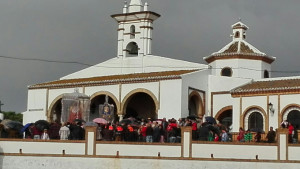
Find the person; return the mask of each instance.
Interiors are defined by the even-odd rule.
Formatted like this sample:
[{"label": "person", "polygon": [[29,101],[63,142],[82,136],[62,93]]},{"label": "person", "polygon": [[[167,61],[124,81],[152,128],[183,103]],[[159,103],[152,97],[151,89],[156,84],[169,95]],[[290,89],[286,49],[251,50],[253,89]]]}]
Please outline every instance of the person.
[{"label": "person", "polygon": [[125,131],[126,135],[126,141],[130,141],[131,142],[135,141],[135,138],[134,129],[129,123],[127,126],[127,130]]},{"label": "person", "polygon": [[298,143],[298,125],[295,125],[294,130],[293,138],[293,142],[294,144]]},{"label": "person", "polygon": [[255,142],[260,142],[261,140],[261,132],[258,131],[255,136],[255,138],[254,136]]},{"label": "person", "polygon": [[81,122],[77,122],[75,125],[71,125],[70,128],[70,139],[73,140],[84,140],[84,137],[85,131],[81,126],[82,123]]},{"label": "person", "polygon": [[289,122],[288,125],[288,142],[291,143],[293,142],[293,138],[292,138],[294,131],[294,125],[293,127],[292,123]]},{"label": "person", "polygon": [[33,136],[33,139],[40,139],[40,135],[42,134],[40,130],[39,131],[35,125],[33,125],[30,129]]},{"label": "person", "polygon": [[252,134],[249,129],[246,131],[244,138],[246,143],[247,142],[251,142],[252,140]]},{"label": "person", "polygon": [[151,142],[152,144],[153,140],[153,129],[150,123],[147,123],[146,128],[146,142]]},{"label": "person", "polygon": [[113,137],[114,133],[114,129],[113,124],[112,126],[109,122],[108,125],[107,123],[105,127],[102,131],[103,139],[103,141],[110,141],[114,140]]},{"label": "person", "polygon": [[61,126],[58,120],[54,120],[56,121],[50,125],[48,132],[50,139],[60,139],[59,131],[61,127]]},{"label": "person", "polygon": [[219,142],[219,135],[216,133],[215,132],[214,142]]},{"label": "person", "polygon": [[273,127],[270,127],[270,130],[267,134],[266,138],[268,143],[272,143],[275,142],[276,133],[273,129]]},{"label": "person", "polygon": [[239,133],[237,139],[238,141],[243,142],[245,141],[244,137],[245,133],[244,129],[241,127],[239,129]]},{"label": "person", "polygon": [[216,138],[214,133],[211,131],[209,131],[208,140],[209,141],[214,141],[215,137]]},{"label": "person", "polygon": [[289,121],[286,120],[282,121],[280,125],[281,125],[282,128],[288,128],[288,122]]},{"label": "person", "polygon": [[227,133],[226,130],[223,129],[222,132],[221,137],[221,141],[224,142],[228,142],[228,140],[229,138]]},{"label": "person", "polygon": [[70,129],[68,128],[66,123],[63,123],[63,124],[59,131],[60,140],[68,140],[69,138],[70,133]]},{"label": "person", "polygon": [[44,129],[42,134],[41,137],[42,140],[49,140],[50,139],[48,134],[48,130],[46,129]]},{"label": "person", "polygon": [[159,126],[157,122],[155,120],[153,123],[154,128],[153,126],[153,142],[159,142],[160,141],[161,133],[161,128],[159,128]]},{"label": "person", "polygon": [[206,126],[210,125],[206,122],[205,122],[203,123],[202,123],[201,127],[199,129],[199,135],[198,140],[201,141],[208,141],[209,131],[208,127]]},{"label": "person", "polygon": [[198,139],[197,132],[197,124],[195,120],[192,120],[192,140],[197,140]]},{"label": "person", "polygon": [[123,130],[124,130],[122,126],[119,124],[118,124],[115,130],[116,130],[115,133],[115,141],[123,141]]}]

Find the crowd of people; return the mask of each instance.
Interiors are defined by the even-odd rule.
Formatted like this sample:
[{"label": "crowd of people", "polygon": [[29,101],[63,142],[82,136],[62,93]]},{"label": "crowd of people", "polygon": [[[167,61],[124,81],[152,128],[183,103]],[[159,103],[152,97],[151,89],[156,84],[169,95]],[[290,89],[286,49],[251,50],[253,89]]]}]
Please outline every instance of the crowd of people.
[{"label": "crowd of people", "polygon": [[[97,141],[117,141],[140,142],[181,143],[181,127],[191,126],[192,130],[192,140],[204,141],[225,142],[236,140],[240,142],[263,142],[274,143],[276,140],[276,132],[271,126],[269,131],[265,135],[260,132],[252,132],[249,130],[245,130],[241,127],[236,138],[233,139],[233,137],[228,127],[220,123],[208,121],[203,122],[202,119],[194,118],[181,118],[177,120],[173,118],[168,120],[165,118],[157,120],[145,119],[138,121],[133,118],[113,123],[94,123],[97,127]],[[69,140],[85,140],[85,129],[86,125],[84,121],[78,120],[71,123],[67,122],[62,124],[58,122],[51,123],[48,127],[41,130],[40,128],[33,124],[29,126],[24,132],[24,138],[48,140],[52,139]],[[281,128],[287,128],[289,132],[288,139],[290,143],[298,143],[298,136],[297,127],[296,127],[284,120],[281,124]]]}]

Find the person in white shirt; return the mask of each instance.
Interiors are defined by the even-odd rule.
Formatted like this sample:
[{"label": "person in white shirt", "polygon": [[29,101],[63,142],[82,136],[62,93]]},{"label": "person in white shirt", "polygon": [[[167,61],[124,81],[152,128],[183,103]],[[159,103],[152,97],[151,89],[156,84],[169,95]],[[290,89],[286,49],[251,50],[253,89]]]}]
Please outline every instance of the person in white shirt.
[{"label": "person in white shirt", "polygon": [[67,124],[63,124],[59,131],[60,139],[61,140],[68,140],[70,133],[70,129],[65,125]]},{"label": "person in white shirt", "polygon": [[48,133],[47,129],[44,129],[43,134],[42,132],[41,139],[44,140],[49,140],[50,139]]}]

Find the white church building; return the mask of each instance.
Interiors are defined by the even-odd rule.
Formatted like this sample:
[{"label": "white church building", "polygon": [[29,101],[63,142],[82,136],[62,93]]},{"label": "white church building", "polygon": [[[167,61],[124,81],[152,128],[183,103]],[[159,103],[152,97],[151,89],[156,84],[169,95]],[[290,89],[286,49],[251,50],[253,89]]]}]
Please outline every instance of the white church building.
[{"label": "white church building", "polygon": [[300,126],[300,77],[271,78],[271,64],[275,61],[275,57],[269,56],[253,46],[246,41],[246,32],[249,28],[240,21],[232,25],[232,41],[220,50],[203,58],[208,64],[196,63],[159,56],[152,54],[152,33],[154,26],[154,22],[160,15],[148,10],[148,3],[143,3],[139,0],[131,0],[129,4],[125,4],[122,13],[111,16],[118,23],[117,56],[106,61],[62,77],[58,80],[28,86],[28,96],[27,111],[23,113],[23,123],[33,122],[42,119],[53,121],[60,119],[62,106],[61,100],[65,93],[72,93],[76,88],[80,92],[90,97],[90,120],[99,116],[99,105],[105,103],[105,97],[108,96],[108,102],[114,105],[115,111],[115,117],[121,119],[129,117],[158,119],[167,118],[183,118],[190,115],[215,117],[219,121],[228,126],[232,126],[232,131],[237,132],[240,126],[246,129],[268,131],[270,126],[278,128],[282,120],[288,120]]}]

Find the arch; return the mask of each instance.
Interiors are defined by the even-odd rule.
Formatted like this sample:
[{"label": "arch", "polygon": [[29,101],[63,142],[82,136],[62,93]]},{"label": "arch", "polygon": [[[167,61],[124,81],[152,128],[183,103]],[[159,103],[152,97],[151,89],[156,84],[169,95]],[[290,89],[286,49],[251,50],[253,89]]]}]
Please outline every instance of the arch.
[{"label": "arch", "polygon": [[[288,115],[292,112],[299,111],[300,113],[300,105],[298,104],[290,104],[288,105],[284,108],[283,109],[280,114],[279,119],[279,121],[278,128],[280,124],[283,120],[288,120]],[[300,121],[299,124],[297,125],[300,125]]]},{"label": "arch", "polygon": [[130,28],[130,38],[133,39],[135,38],[135,25],[131,25]]},{"label": "arch", "polygon": [[[200,92],[198,92],[194,90],[195,91],[192,91],[189,95],[188,105],[189,109],[189,115],[195,114],[195,115],[199,116],[203,116],[204,114],[204,107],[202,99],[199,93]],[[194,112],[196,113],[193,113]]]},{"label": "arch", "polygon": [[154,103],[155,107],[155,112],[156,116],[157,116],[159,108],[160,108],[159,102],[155,95],[149,90],[141,88],[139,88],[134,90],[133,90],[126,95],[123,99],[121,103],[121,111],[123,116],[126,115],[126,109],[129,102],[132,96],[133,97],[135,94],[140,93],[144,93],[148,95],[150,97],[151,97]]},{"label": "arch", "polygon": [[270,77],[269,72],[270,71],[266,70],[264,72],[264,78],[269,78]]},{"label": "arch", "polygon": [[[47,116],[47,121],[52,122],[54,122],[53,116],[54,116],[56,110],[57,104],[58,104],[60,103],[61,105],[61,100],[63,96],[63,94],[60,94],[62,95],[57,96],[51,103],[48,109]],[[59,120],[60,122],[60,119]]]},{"label": "arch", "polygon": [[91,102],[90,107],[90,119],[101,117],[102,115],[104,115],[99,112],[103,109],[102,105],[103,106],[106,100],[106,96],[108,96],[108,103],[114,106],[111,106],[111,111],[112,113],[109,120],[118,120],[118,114],[120,111],[120,104],[116,97],[111,93],[106,91],[101,91],[94,93],[90,98]]},{"label": "arch", "polygon": [[232,125],[232,112],[233,106],[227,106],[225,107],[224,107],[220,110],[218,112],[215,116],[215,119],[219,121],[223,124],[227,126],[228,127]]},{"label": "arch", "polygon": [[92,100],[96,97],[100,95],[108,95],[116,104],[117,109],[116,107],[118,114],[120,111],[120,103],[116,97],[111,93],[107,91],[101,91],[97,92],[91,95],[90,100]]},{"label": "arch", "polygon": [[262,127],[263,125],[262,130],[267,131],[268,131],[268,127],[266,123],[267,115],[263,108],[262,108],[258,106],[252,106],[248,108],[243,112],[243,114],[242,119],[243,117],[242,125],[244,129],[247,129],[249,125],[249,118],[251,114],[256,112],[260,114],[262,117],[262,124],[263,122]]},{"label": "arch", "polygon": [[235,33],[235,38],[240,38],[240,32],[238,31],[236,32]]},{"label": "arch", "polygon": [[221,71],[221,76],[224,76],[231,77],[233,73],[232,69],[229,67],[224,67]]},{"label": "arch", "polygon": [[138,50],[139,50],[138,46],[136,42],[132,42],[128,43],[128,44],[126,48],[126,53],[127,51],[126,56],[137,56],[138,54]]}]

